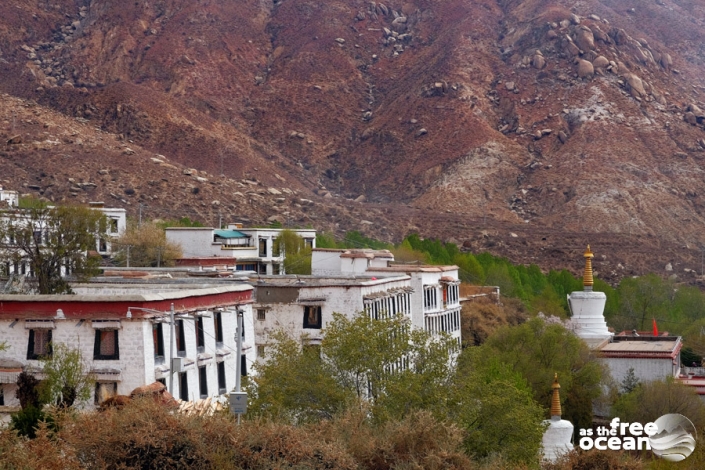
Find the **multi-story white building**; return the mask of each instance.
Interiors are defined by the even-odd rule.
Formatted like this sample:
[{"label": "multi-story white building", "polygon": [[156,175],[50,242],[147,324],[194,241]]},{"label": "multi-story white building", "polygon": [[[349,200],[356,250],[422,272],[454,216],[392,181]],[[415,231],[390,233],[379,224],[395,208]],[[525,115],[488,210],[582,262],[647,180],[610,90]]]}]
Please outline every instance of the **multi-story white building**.
[{"label": "multi-story white building", "polygon": [[[95,251],[104,257],[109,257],[112,253],[112,239],[118,237],[124,233],[127,223],[126,210],[122,208],[106,208],[102,202],[92,202],[88,204],[91,208],[104,214],[107,220],[106,237],[96,237]],[[5,222],[11,218],[14,224],[33,224],[29,216],[21,209],[17,208],[17,199],[14,204],[10,204],[11,207],[7,209],[0,208],[0,222]],[[6,261],[4,265],[0,265],[0,274],[14,274],[34,276],[31,266],[28,260],[16,260],[12,262]],[[41,242],[44,236],[43,230],[38,227],[35,233],[35,238]],[[5,243],[5,246],[12,246],[13,240],[0,240],[0,244]],[[66,275],[66,269],[62,267],[62,275]]]},{"label": "multi-story white building", "polygon": [[460,303],[458,270],[458,266],[443,266],[391,264],[386,267],[369,268],[366,274],[384,276],[405,274],[410,277],[410,285],[413,290],[411,301],[411,317],[413,327],[424,329],[432,333],[447,333],[461,344],[461,307]]},{"label": "multi-story white building", "polygon": [[[284,253],[278,252],[275,248],[274,241],[284,229],[252,228],[242,228],[240,224],[230,224],[227,229],[217,229],[210,227],[171,227],[166,229],[167,241],[181,245],[184,258],[204,258],[221,257],[229,260],[233,260],[237,270],[252,271],[262,275],[274,275],[285,274],[283,267]],[[312,229],[298,229],[293,231],[303,238],[308,247],[315,248],[316,231]]]},{"label": "multi-story white building", "polygon": [[319,344],[322,339],[322,330],[333,318],[333,312],[351,316],[364,311],[374,318],[378,318],[392,314],[400,314],[411,319],[412,305],[412,290],[409,277],[403,273],[380,277],[366,275],[355,277],[281,276],[271,277],[261,277],[253,281],[256,287],[255,300],[253,307],[255,340],[259,359],[266,356],[266,346],[271,332],[282,329],[295,338],[306,336],[310,344]]},{"label": "multi-story white building", "polygon": [[[51,343],[62,343],[79,350],[96,380],[94,404],[98,404],[110,395],[128,394],[137,387],[159,381],[165,384],[172,395],[187,401],[223,394],[235,387],[237,362],[240,362],[244,375],[255,360],[254,335],[251,306],[253,289],[248,283],[206,283],[189,280],[155,283],[148,282],[94,283],[73,285],[76,295],[0,295],[0,340],[6,343],[6,350],[0,352],[0,411],[13,411],[18,404],[15,394],[17,377],[22,370],[39,371],[39,358],[51,354]],[[236,358],[237,309],[243,311],[244,342],[242,357]],[[174,340],[172,349],[170,314],[172,303],[175,311]]]}]

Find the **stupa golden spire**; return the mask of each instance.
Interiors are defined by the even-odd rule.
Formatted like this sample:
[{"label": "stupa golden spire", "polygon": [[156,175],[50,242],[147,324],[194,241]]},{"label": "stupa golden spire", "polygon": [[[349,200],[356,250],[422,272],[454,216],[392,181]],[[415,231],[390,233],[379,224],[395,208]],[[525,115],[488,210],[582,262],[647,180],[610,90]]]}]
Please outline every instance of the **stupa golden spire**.
[{"label": "stupa golden spire", "polygon": [[584,290],[592,291],[594,281],[593,278],[592,259],[595,255],[591,252],[589,244],[584,254],[585,262],[585,266],[584,270],[583,279]]},{"label": "stupa golden spire", "polygon": [[557,372],[554,376],[554,381],[552,387],[553,392],[551,405],[551,409],[550,413],[552,418],[556,418],[560,419],[561,415],[561,408],[559,392],[560,386],[557,377]]}]

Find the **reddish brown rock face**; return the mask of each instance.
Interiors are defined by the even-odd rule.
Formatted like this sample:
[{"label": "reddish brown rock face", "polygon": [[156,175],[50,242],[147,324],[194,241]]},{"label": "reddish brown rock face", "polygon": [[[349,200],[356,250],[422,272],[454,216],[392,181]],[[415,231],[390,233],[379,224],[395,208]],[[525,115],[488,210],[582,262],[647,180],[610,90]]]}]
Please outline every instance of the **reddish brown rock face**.
[{"label": "reddish brown rock face", "polygon": [[[703,242],[705,181],[702,176],[704,124],[686,105],[704,106],[699,79],[705,71],[697,49],[705,40],[704,12],[696,3],[663,6],[651,1],[636,6],[620,0],[607,7],[593,0],[572,9],[574,2],[418,0],[372,5],[362,0],[239,2],[168,0],[152,2],[6,0],[0,6],[0,106],[2,149],[0,185],[60,201],[104,200],[136,212],[141,202],[148,217],[193,217],[214,225],[219,218],[247,217],[254,223],[276,216],[290,223],[334,230],[361,229],[358,220],[375,220],[364,232],[381,239],[397,239],[412,229],[527,260],[547,231],[569,238],[590,232],[625,241],[615,251],[667,242],[688,254]],[[578,80],[575,58],[599,68],[592,80]],[[475,238],[480,230],[495,230],[496,236]],[[270,187],[292,191],[276,196],[265,190]],[[504,235],[509,231],[526,235],[509,241]],[[350,202],[363,194],[367,202]]]}]

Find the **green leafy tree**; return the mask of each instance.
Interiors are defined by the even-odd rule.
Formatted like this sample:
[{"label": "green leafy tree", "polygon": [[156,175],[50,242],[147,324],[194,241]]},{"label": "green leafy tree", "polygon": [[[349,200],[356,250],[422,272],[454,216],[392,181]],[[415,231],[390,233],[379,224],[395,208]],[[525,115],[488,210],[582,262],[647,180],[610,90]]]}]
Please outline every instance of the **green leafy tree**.
[{"label": "green leafy tree", "polygon": [[482,459],[496,454],[508,462],[530,464],[537,462],[543,434],[545,427],[542,423],[544,416],[544,409],[535,402],[531,388],[521,374],[513,370],[511,366],[502,362],[497,358],[487,358],[481,353],[482,347],[465,349],[461,355],[454,385],[450,393],[454,401],[451,411],[451,417],[466,431],[465,446],[469,454]]},{"label": "green leafy tree", "polygon": [[100,261],[100,256],[92,256],[88,253],[96,249],[96,239],[107,238],[107,220],[103,213],[85,207],[71,206],[48,206],[43,202],[35,200],[25,203],[26,209],[3,211],[3,219],[0,223],[0,240],[5,243],[0,253],[0,261],[13,262],[28,261],[32,272],[36,277],[39,294],[59,294],[72,292],[68,282],[62,275],[62,268],[68,267],[71,273],[83,278],[97,274]]},{"label": "green leafy tree", "polygon": [[352,395],[335,380],[333,372],[327,363],[321,360],[318,349],[302,347],[302,343],[292,338],[282,330],[271,333],[266,361],[255,365],[257,374],[248,385],[252,398],[251,409],[255,415],[264,416],[291,423],[299,423],[331,418],[345,408]]},{"label": "green leafy tree", "polygon": [[365,313],[358,314],[351,318],[335,313],[332,321],[326,327],[322,347],[324,360],[329,363],[338,382],[345,388],[352,391],[358,398],[369,400],[375,417],[380,420],[399,419],[413,410],[424,409],[431,411],[445,409],[447,396],[445,392],[452,375],[452,355],[456,346],[448,337],[433,338],[425,331],[412,329],[405,318],[398,316],[380,319],[372,319]]},{"label": "green leafy tree", "polygon": [[163,267],[175,265],[175,260],[182,257],[182,250],[180,245],[167,241],[164,229],[154,222],[147,222],[139,225],[130,220],[124,233],[114,241],[114,246],[118,249],[114,259],[122,266],[140,266]]},{"label": "green leafy tree", "polygon": [[61,408],[68,408],[76,404],[82,404],[90,399],[96,381],[90,373],[89,365],[83,360],[80,350],[72,348],[62,343],[52,343],[52,354],[40,359],[44,379],[39,386],[40,398],[42,402],[53,404]]},{"label": "green leafy tree", "polygon": [[640,384],[640,382],[636,376],[633,368],[629,368],[626,375],[620,384],[620,393],[627,394],[633,392]]},{"label": "green leafy tree", "polygon": [[483,358],[488,361],[492,358],[496,358],[501,362],[509,365],[524,378],[533,390],[533,396],[537,403],[549,406],[551,398],[551,385],[555,372],[561,379],[561,398],[564,403],[564,415],[578,428],[589,427],[592,421],[592,402],[602,396],[602,384],[608,379],[602,365],[592,355],[587,345],[580,339],[560,324],[549,324],[537,317],[517,326],[509,326],[501,328],[485,342],[481,350]]},{"label": "green leafy tree", "polygon": [[650,274],[637,278],[624,278],[619,287],[622,313],[630,320],[633,327],[642,330],[648,327],[648,323],[652,318],[661,317],[668,314],[674,293],[672,283],[659,277],[655,274]]},{"label": "green leafy tree", "polygon": [[304,240],[295,231],[286,229],[281,231],[279,236],[274,240],[273,247],[274,253],[279,252],[284,254],[284,271],[288,274],[296,274],[307,275],[311,274],[311,248],[307,246]]}]

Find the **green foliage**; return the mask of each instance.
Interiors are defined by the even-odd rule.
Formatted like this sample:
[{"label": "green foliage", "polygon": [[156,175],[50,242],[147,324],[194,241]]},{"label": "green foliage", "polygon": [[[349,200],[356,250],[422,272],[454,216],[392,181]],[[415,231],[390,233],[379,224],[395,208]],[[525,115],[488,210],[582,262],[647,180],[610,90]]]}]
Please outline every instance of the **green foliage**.
[{"label": "green foliage", "polygon": [[333,249],[338,248],[337,244],[333,235],[324,233],[317,233],[316,238],[316,247],[320,248],[329,249]]},{"label": "green foliage", "polygon": [[633,368],[628,368],[627,374],[621,382],[619,392],[622,394],[627,394],[632,392],[641,384],[636,376]]},{"label": "green foliage", "polygon": [[333,371],[313,350],[301,347],[301,343],[295,340],[282,331],[276,331],[269,336],[274,341],[269,344],[266,362],[255,364],[257,372],[249,389],[252,397],[250,408],[254,414],[276,419],[278,421],[290,423],[301,423],[329,419],[344,409],[351,396],[334,378]]},{"label": "green foliage", "polygon": [[522,376],[531,387],[536,402],[548,407],[551,397],[551,383],[556,372],[561,385],[561,399],[565,402],[566,418],[572,422],[576,428],[589,427],[592,421],[592,402],[601,396],[604,372],[603,367],[591,354],[587,345],[575,335],[560,324],[549,324],[537,317],[520,325],[503,327],[490,337],[481,348],[481,357],[488,361],[494,358],[508,365]]},{"label": "green foliage", "polygon": [[41,402],[54,404],[60,408],[67,408],[88,401],[91,397],[95,381],[89,372],[90,368],[83,360],[80,350],[71,348],[62,343],[52,343],[52,355],[40,359],[44,379],[39,386]]},{"label": "green foliage", "polygon": [[494,357],[488,358],[483,354],[482,347],[465,349],[461,355],[454,386],[451,393],[455,401],[451,408],[452,414],[461,427],[466,430],[465,445],[468,452],[475,457],[484,458],[493,455],[499,455],[508,462],[531,464],[537,461],[545,427],[542,423],[544,411],[534,400],[532,391],[523,377],[509,365]]},{"label": "green foliage", "polygon": [[671,377],[664,380],[654,381],[641,384],[635,387],[631,392],[623,394],[618,398],[612,407],[612,416],[620,418],[622,422],[638,422],[645,423],[654,421],[664,414],[673,413],[681,414],[691,420],[698,430],[705,428],[705,405],[699,397],[695,388],[683,384]]},{"label": "green foliage", "polygon": [[41,422],[45,422],[54,427],[53,419],[48,415],[44,413],[40,407],[31,405],[23,408],[18,412],[11,415],[11,420],[10,425],[19,435],[34,439],[38,428]]},{"label": "green foliage", "polygon": [[205,227],[202,223],[198,221],[192,220],[188,217],[183,217],[177,220],[154,221],[153,223],[162,230],[171,227]]},{"label": "green foliage", "polygon": [[378,319],[371,318],[363,312],[351,318],[335,313],[332,322],[328,323],[322,343],[322,352],[325,359],[331,366],[337,381],[345,388],[351,391],[360,399],[369,399],[373,414],[377,420],[400,419],[411,411],[422,409],[432,411],[444,410],[447,397],[445,391],[452,374],[452,353],[456,347],[450,338],[433,338],[425,331],[411,329],[407,319],[400,316]]},{"label": "green foliage", "polygon": [[72,272],[80,278],[86,278],[98,273],[100,257],[86,254],[96,249],[96,239],[107,238],[107,219],[101,212],[78,206],[64,206],[52,207],[40,202],[32,202],[27,209],[7,211],[0,223],[0,239],[14,240],[0,252],[0,261],[13,262],[28,260],[32,270],[35,274],[40,294],[55,294],[72,293],[69,283],[61,274],[62,267],[69,266]]},{"label": "green foliage", "polygon": [[283,252],[284,256],[284,270],[286,274],[290,274],[311,275],[311,248],[307,246],[304,240],[295,231],[286,229],[281,231],[279,236],[273,241],[273,252]]},{"label": "green foliage", "polygon": [[667,315],[674,292],[672,283],[652,273],[638,278],[624,278],[619,286],[620,296],[620,307],[623,315],[629,320],[632,327],[641,330],[648,328],[651,319]]}]

